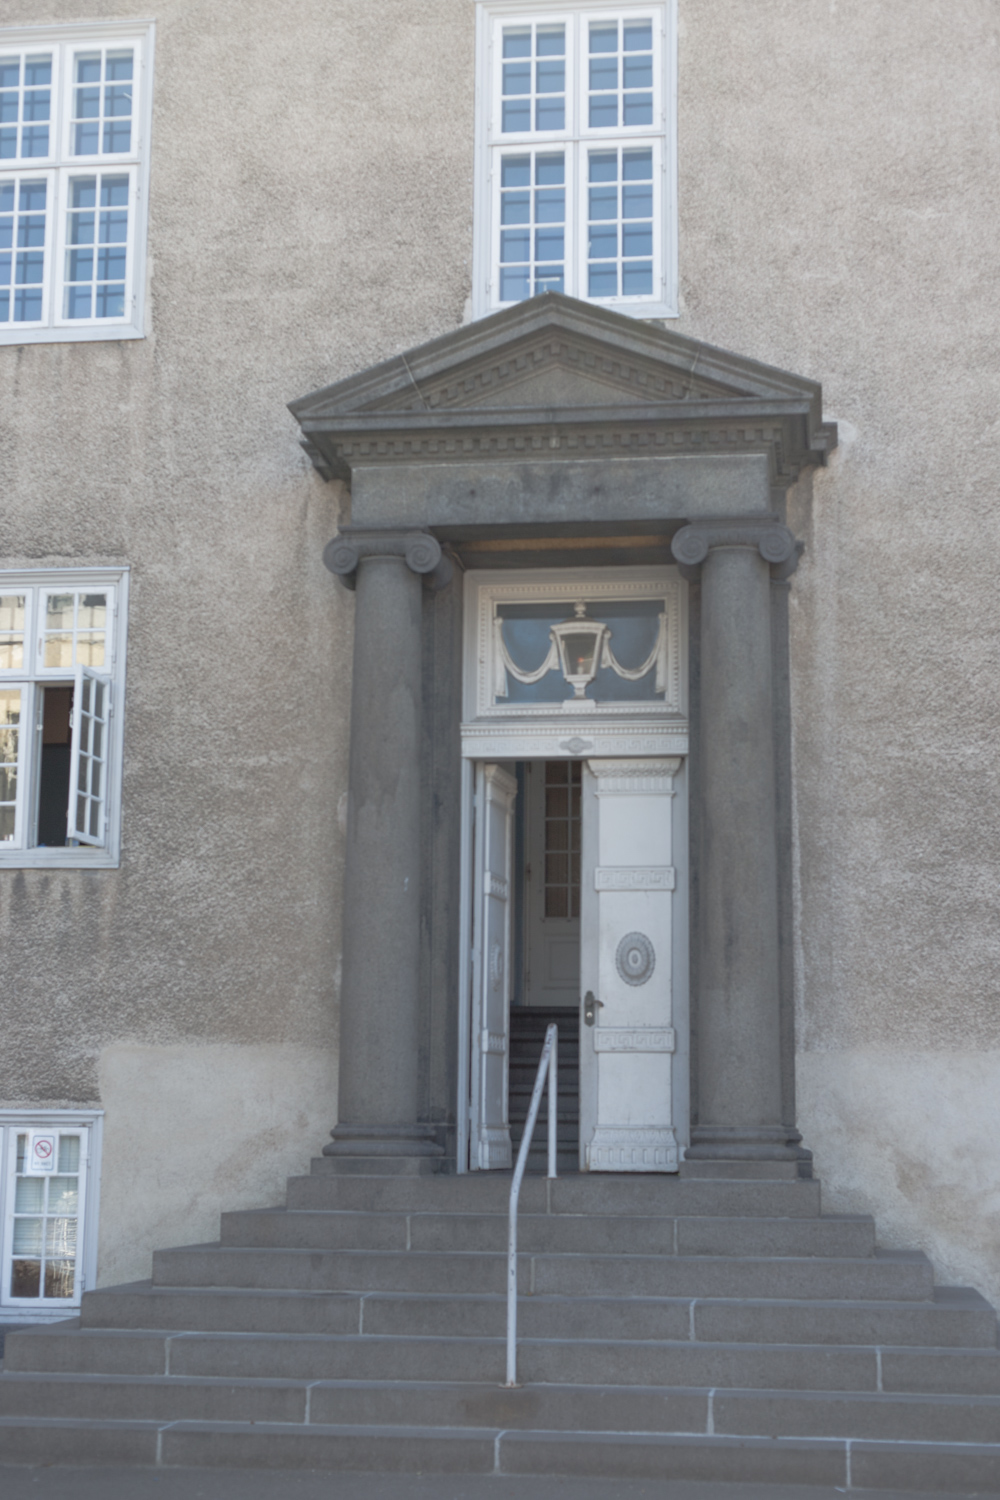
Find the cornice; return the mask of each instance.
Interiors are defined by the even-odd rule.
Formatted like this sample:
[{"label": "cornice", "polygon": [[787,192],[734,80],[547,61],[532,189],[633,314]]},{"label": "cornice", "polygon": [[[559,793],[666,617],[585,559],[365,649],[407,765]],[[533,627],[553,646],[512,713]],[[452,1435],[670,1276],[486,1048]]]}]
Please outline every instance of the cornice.
[{"label": "cornice", "polygon": [[471,462],[526,456],[552,459],[706,452],[767,452],[774,482],[790,484],[804,466],[822,464],[836,443],[836,427],[822,420],[822,390],[817,383],[558,294],[546,294],[450,334],[290,404],[303,433],[303,445],[322,477],[350,479],[355,467],[394,464]]}]

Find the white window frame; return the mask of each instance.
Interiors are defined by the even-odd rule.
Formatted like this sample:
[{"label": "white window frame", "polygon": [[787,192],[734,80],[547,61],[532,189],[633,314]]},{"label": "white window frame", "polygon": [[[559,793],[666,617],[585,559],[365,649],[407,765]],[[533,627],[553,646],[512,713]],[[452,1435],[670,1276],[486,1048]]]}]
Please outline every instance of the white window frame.
[{"label": "white window frame", "polygon": [[[25,662],[23,668],[0,670],[0,686],[22,689],[21,732],[19,739],[17,837],[15,844],[0,843],[0,868],[116,868],[120,864],[122,772],[129,570],[125,568],[85,568],[77,569],[0,570],[0,594],[29,594],[25,634]],[[30,839],[37,836],[38,785],[41,760],[39,705],[41,689],[47,684],[78,685],[82,674],[80,667],[44,667],[41,663],[42,604],[46,593],[109,590],[113,616],[106,635],[111,660],[106,669],[95,669],[111,683],[111,702],[104,785],[106,820],[103,844],[68,847],[37,846]],[[75,707],[74,745],[78,739],[79,714]]]},{"label": "white window frame", "polygon": [[[677,139],[677,0],[654,0],[648,5],[609,5],[598,0],[557,0],[531,7],[513,0],[478,0],[472,316],[478,318],[517,304],[499,301],[499,208],[501,155],[565,149],[566,157],[566,294],[641,318],[678,317]],[[653,146],[654,170],[654,290],[652,296],[588,297],[587,287],[586,173],[589,147]],[[653,127],[590,128],[585,119],[587,55],[583,43],[590,21],[645,17],[654,16],[654,65],[661,106]],[[500,133],[500,27],[514,23],[565,22],[567,29],[567,120],[565,130]]]},{"label": "white window frame", "polygon": [[[0,1324],[48,1322],[74,1316],[78,1309],[83,1292],[95,1288],[97,1271],[100,1180],[104,1111],[97,1109],[64,1110],[11,1109],[0,1111]],[[9,1294],[13,1239],[14,1190],[17,1134],[46,1130],[79,1133],[83,1136],[80,1177],[82,1212],[78,1226],[78,1250],[74,1294],[72,1298],[44,1299],[14,1299]]]},{"label": "white window frame", "polygon": [[[145,337],[145,307],[152,88],[155,24],[151,21],[96,21],[88,24],[0,27],[0,58],[9,53],[52,51],[53,59],[50,153],[47,157],[0,160],[0,183],[23,178],[47,182],[42,321],[35,323],[0,323],[0,345],[130,339]],[[125,311],[121,317],[78,319],[65,317],[64,301],[69,184],[77,176],[127,175],[129,182],[129,219],[125,279]],[[115,49],[125,46],[134,48],[133,88],[134,92],[130,151],[121,153],[74,155],[70,154],[74,53],[88,48]]]}]

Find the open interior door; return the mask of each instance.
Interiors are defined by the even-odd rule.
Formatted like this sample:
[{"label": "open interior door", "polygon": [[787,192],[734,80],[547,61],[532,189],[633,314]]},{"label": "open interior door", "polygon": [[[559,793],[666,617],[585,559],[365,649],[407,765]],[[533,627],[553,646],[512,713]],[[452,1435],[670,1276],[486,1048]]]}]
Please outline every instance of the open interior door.
[{"label": "open interior door", "polygon": [[676,1045],[672,988],[673,905],[676,880],[672,854],[672,804],[679,759],[659,757],[639,760],[590,760],[585,767],[583,781],[583,859],[581,889],[581,977],[580,1080],[581,1102],[580,1166],[583,1171],[661,1172],[678,1170],[679,1154],[673,1120],[672,1057]]},{"label": "open interior door", "polygon": [[513,817],[517,786],[514,776],[497,764],[479,763],[476,772],[474,853],[473,1004],[471,1096],[470,1169],[510,1168],[512,1154],[508,1115],[509,1020],[511,977],[511,919],[513,888]]}]

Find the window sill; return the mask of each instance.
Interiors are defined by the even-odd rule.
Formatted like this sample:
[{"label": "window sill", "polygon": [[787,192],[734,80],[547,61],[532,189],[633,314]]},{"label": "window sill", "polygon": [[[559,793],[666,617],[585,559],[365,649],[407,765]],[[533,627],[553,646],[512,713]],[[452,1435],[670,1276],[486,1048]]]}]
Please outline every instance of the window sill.
[{"label": "window sill", "polygon": [[110,327],[97,327],[90,325],[78,328],[62,328],[20,329],[15,331],[7,327],[0,329],[0,345],[9,346],[49,343],[104,342],[142,339],[146,334],[133,324]]},{"label": "window sill", "polygon": [[37,848],[37,849],[0,852],[0,871],[31,868],[54,869],[100,869],[119,868],[121,857],[106,850],[96,850],[88,854],[76,849],[64,850]]}]

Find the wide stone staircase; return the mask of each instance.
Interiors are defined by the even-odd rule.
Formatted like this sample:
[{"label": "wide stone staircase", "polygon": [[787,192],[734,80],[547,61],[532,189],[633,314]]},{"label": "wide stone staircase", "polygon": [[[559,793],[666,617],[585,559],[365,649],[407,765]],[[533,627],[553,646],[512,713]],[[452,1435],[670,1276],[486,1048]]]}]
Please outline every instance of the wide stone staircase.
[{"label": "wide stone staircase", "polygon": [[77,1321],[10,1334],[0,1384],[0,1461],[260,1466],[395,1471],[650,1477],[1000,1493],[1000,1362],[995,1311],[971,1289],[937,1288],[923,1254],[877,1251],[871,1218],[821,1214],[819,1182],[652,1176],[526,1177],[521,1207],[519,1388],[503,1388],[508,1175],[431,1176],[341,1175],[320,1158],[309,1175],[290,1180],[285,1208],[223,1214],[221,1242],[158,1251],[151,1281],[89,1292]]}]

